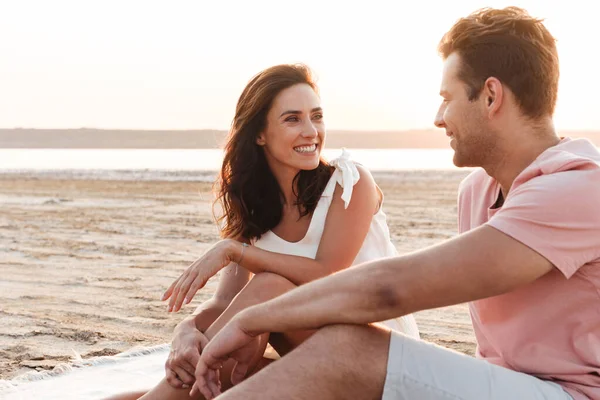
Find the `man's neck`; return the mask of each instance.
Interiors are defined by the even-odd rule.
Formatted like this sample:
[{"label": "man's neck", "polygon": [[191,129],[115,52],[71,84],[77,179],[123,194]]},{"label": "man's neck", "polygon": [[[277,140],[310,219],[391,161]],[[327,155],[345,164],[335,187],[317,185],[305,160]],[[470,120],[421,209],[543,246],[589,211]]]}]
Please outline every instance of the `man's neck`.
[{"label": "man's neck", "polygon": [[483,167],[489,175],[498,181],[501,187],[503,198],[506,198],[516,177],[546,150],[558,144],[561,140],[556,134],[551,124],[543,127],[524,129],[511,135],[511,140],[506,141],[502,147],[498,149],[497,157],[488,165]]}]

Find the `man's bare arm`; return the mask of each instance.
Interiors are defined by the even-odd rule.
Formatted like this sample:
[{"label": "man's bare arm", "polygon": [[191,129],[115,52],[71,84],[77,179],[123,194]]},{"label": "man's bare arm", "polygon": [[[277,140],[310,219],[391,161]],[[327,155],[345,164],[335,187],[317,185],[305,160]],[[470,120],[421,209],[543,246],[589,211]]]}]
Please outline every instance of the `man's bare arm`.
[{"label": "man's bare arm", "polygon": [[520,242],[489,226],[483,226],[429,248],[402,256],[369,262],[302,286],[280,297],[245,310],[237,318],[248,334],[313,329],[332,324],[363,324],[386,320],[422,310],[451,305],[502,294],[533,281],[548,273],[554,267],[548,260]]}]

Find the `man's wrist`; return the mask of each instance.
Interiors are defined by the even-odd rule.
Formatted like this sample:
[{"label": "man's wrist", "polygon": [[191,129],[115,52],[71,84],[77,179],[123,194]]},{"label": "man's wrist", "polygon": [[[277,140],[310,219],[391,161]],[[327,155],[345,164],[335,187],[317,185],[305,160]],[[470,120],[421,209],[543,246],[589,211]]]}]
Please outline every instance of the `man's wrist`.
[{"label": "man's wrist", "polygon": [[238,326],[245,332],[253,336],[269,331],[264,325],[262,310],[262,306],[263,305],[260,304],[247,308],[238,313],[234,318],[237,319]]}]

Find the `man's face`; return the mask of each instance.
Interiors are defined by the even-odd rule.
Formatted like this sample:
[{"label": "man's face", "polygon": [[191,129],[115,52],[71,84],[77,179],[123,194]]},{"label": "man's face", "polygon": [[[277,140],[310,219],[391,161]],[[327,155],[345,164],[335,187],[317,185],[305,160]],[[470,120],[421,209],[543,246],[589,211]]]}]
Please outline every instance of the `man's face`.
[{"label": "man's face", "polygon": [[453,161],[457,167],[478,167],[485,164],[495,146],[496,136],[490,128],[486,116],[483,95],[471,102],[468,97],[468,86],[458,77],[462,62],[458,53],[453,53],[445,60],[444,64],[440,94],[443,98],[434,122],[437,127],[445,129],[447,136],[451,139],[450,144],[455,151]]}]

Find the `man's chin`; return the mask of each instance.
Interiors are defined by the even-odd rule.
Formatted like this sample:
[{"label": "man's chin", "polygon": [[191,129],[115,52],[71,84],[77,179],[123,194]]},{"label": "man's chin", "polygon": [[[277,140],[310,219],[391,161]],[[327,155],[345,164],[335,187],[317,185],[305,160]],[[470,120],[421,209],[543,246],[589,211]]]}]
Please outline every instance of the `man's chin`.
[{"label": "man's chin", "polygon": [[457,167],[461,168],[462,166],[461,160],[462,161],[456,152],[455,150],[454,154],[453,159],[453,164]]},{"label": "man's chin", "polygon": [[474,166],[470,162],[455,151],[453,159],[453,163],[456,167],[461,168],[470,167]]}]

